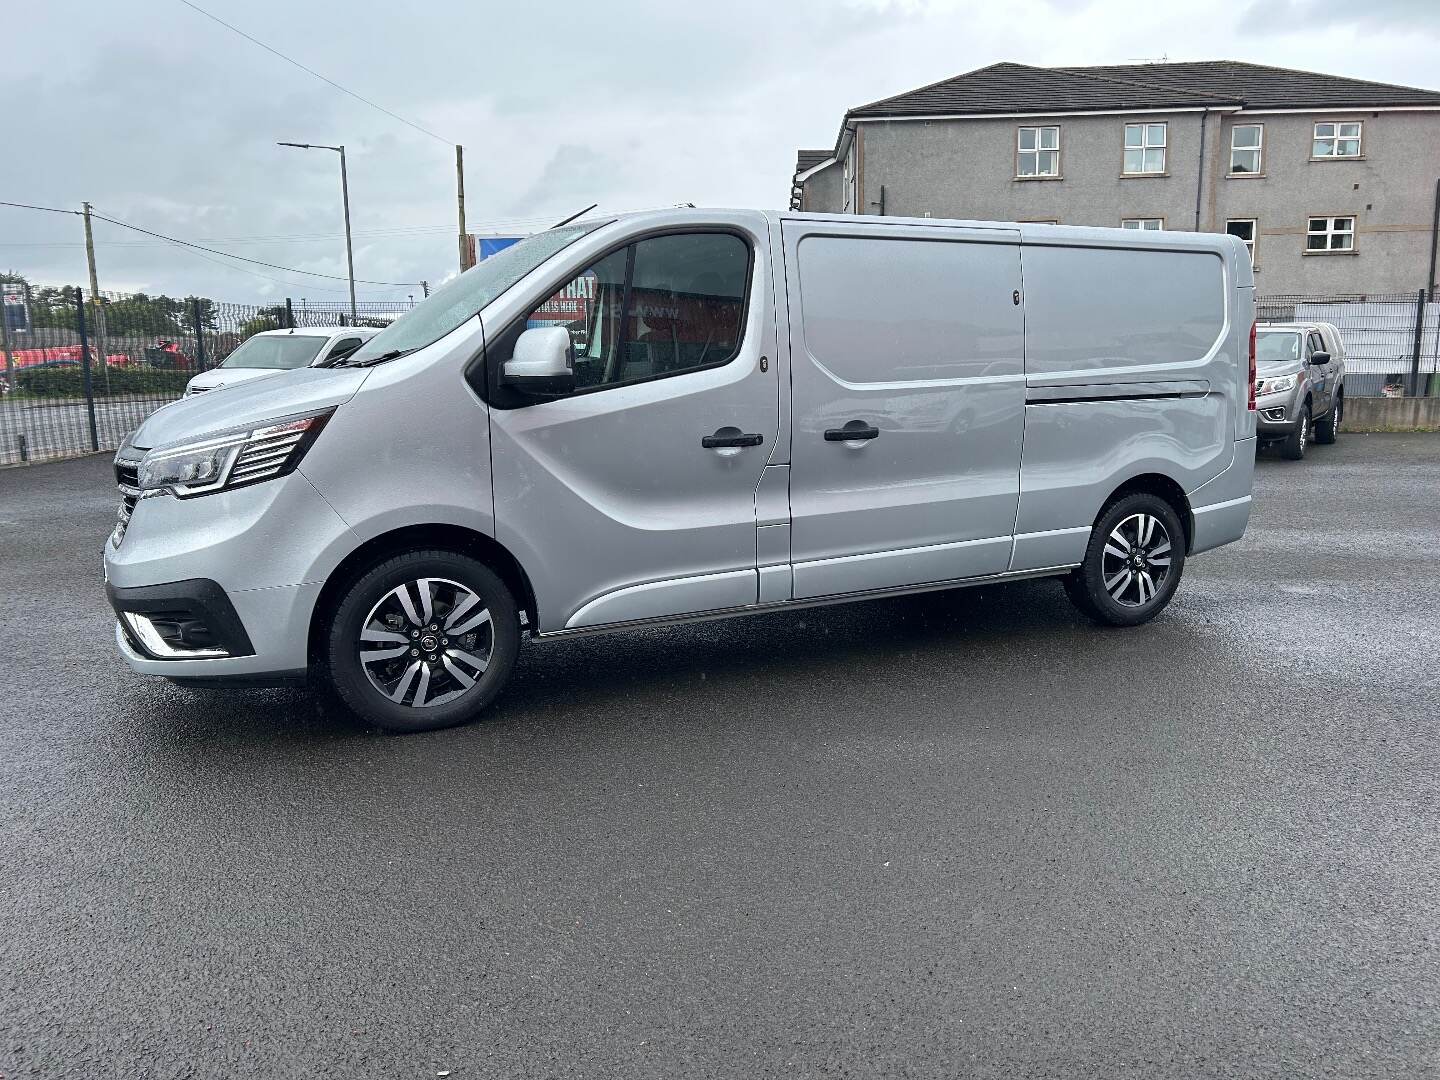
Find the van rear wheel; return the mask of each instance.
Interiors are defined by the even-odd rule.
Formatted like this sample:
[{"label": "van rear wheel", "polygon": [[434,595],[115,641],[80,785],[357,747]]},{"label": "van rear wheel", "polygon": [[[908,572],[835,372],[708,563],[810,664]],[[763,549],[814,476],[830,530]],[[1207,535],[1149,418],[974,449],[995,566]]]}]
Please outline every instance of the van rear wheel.
[{"label": "van rear wheel", "polygon": [[393,732],[415,732],[451,726],[473,719],[500,693],[514,665],[520,640],[515,600],[499,577],[481,562],[458,553],[428,550],[404,553],[381,562],[358,579],[342,597],[326,636],[330,679],[343,702],[368,723]]},{"label": "van rear wheel", "polygon": [[1185,559],[1185,532],[1173,507],[1157,495],[1143,492],[1126,496],[1110,504],[1097,520],[1082,564],[1063,580],[1068,596],[1078,609],[1092,620],[1103,625],[1132,626],[1147,622],[1166,607],[1178,586]]}]

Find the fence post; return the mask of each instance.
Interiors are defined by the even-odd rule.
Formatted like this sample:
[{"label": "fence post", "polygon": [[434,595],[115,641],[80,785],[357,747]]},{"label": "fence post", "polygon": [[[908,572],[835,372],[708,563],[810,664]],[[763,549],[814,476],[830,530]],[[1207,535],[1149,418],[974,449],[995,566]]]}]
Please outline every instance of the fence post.
[{"label": "fence post", "polygon": [[76,314],[76,325],[79,337],[82,357],[82,380],[87,406],[89,431],[92,450],[96,451],[100,450],[96,418],[92,374],[92,368],[86,324],[83,291],[78,286],[75,290]]},{"label": "fence post", "polygon": [[1409,390],[1410,397],[1419,396],[1421,356],[1427,289],[1420,289],[1417,294],[1414,336],[1412,358],[1412,367]]},{"label": "fence post", "polygon": [[294,313],[291,298],[287,297],[285,301],[286,323],[286,327],[291,329],[295,328],[295,324]]},{"label": "fence post", "polygon": [[14,360],[12,353],[8,320],[4,308],[3,298],[0,298],[0,348],[3,352],[6,384],[10,391],[16,389],[15,383]]},{"label": "fence post", "polygon": [[192,319],[193,327],[196,338],[196,352],[195,363],[197,372],[206,370],[205,348],[203,338],[203,328],[201,316],[200,302],[198,297],[192,297]]}]

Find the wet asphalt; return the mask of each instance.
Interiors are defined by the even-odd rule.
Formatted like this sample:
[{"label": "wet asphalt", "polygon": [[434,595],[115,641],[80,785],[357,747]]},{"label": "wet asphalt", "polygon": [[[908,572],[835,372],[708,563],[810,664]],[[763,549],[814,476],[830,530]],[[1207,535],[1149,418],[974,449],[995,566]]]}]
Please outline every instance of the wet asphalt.
[{"label": "wet asphalt", "polygon": [[1144,629],[1105,632],[1083,623],[1049,581],[524,647],[512,687],[484,723],[431,735],[391,738],[359,729],[322,697],[303,691],[187,692],[128,673],[114,653],[98,554],[116,503],[106,457],[0,472],[0,618],[6,659],[0,706],[0,1077],[1009,1077],[1440,1077],[1440,435],[1347,435],[1298,464],[1263,455],[1246,540],[1192,561],[1170,611]]}]

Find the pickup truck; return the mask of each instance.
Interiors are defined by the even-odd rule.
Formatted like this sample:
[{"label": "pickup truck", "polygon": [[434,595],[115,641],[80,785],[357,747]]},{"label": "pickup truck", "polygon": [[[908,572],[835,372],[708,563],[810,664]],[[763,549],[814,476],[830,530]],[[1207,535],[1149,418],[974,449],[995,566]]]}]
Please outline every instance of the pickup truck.
[{"label": "pickup truck", "polygon": [[1302,460],[1310,443],[1333,444],[1338,436],[1344,405],[1345,346],[1336,327],[1328,323],[1262,323],[1257,326],[1256,351],[1256,385],[1257,435],[1261,445],[1279,443],[1282,456],[1290,460]]}]

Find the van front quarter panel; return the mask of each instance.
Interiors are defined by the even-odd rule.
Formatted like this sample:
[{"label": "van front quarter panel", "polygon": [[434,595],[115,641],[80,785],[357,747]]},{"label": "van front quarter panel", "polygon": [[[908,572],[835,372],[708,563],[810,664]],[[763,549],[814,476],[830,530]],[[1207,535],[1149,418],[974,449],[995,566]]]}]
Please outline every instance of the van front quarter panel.
[{"label": "van front quarter panel", "polygon": [[[403,358],[373,369],[359,392],[333,416],[324,434],[311,449],[299,468],[355,535],[355,546],[396,529],[431,524],[455,526],[494,536],[488,409],[463,381],[462,368],[484,346],[480,321],[473,318],[436,344],[424,360]],[[320,553],[311,578],[324,581],[350,551]]]}]

